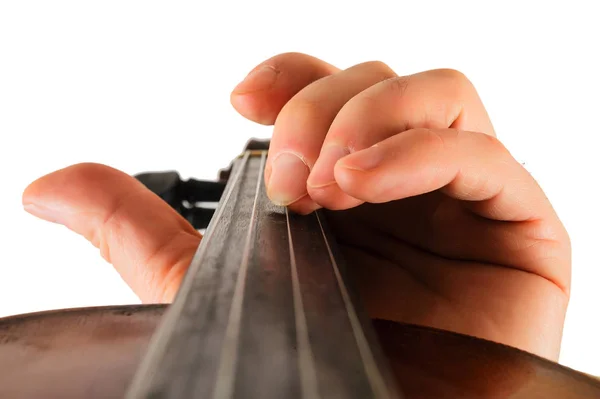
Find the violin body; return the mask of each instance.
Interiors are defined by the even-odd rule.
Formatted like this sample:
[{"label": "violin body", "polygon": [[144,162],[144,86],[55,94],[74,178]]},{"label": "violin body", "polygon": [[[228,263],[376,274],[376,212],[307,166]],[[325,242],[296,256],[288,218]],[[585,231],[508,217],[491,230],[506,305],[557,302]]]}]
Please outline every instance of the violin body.
[{"label": "violin body", "polygon": [[[0,319],[0,398],[22,399],[123,398],[131,380],[168,305],[127,305],[50,311],[9,317]],[[480,339],[429,328],[375,320],[373,325],[401,390],[407,399],[509,399],[567,399],[600,398],[600,382],[583,374],[522,351]]]}]

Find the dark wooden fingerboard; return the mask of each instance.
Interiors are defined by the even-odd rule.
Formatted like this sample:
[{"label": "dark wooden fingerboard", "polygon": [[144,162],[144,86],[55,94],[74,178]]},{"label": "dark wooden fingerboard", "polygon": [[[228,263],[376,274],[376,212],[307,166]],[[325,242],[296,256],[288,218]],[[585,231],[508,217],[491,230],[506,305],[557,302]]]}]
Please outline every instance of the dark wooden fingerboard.
[{"label": "dark wooden fingerboard", "polygon": [[322,215],[318,211],[306,217],[288,213],[286,208],[273,205],[266,196],[263,175],[266,151],[252,151],[235,161],[226,189],[174,302],[162,320],[128,392],[128,398],[196,398],[229,399],[253,398],[302,399],[337,398],[343,399],[400,398],[368,320],[362,312],[353,290],[349,288],[342,262]]}]

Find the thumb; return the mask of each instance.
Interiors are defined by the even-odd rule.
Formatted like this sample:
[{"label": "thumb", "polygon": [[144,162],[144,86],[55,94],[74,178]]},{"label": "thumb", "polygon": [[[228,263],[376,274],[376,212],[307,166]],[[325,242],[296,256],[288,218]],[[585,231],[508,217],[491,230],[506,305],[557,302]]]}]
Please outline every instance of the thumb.
[{"label": "thumb", "polygon": [[134,178],[122,172],[104,165],[87,163],[74,165],[42,177],[28,186],[23,195],[23,204],[26,211],[40,218],[63,225],[83,236],[99,249],[103,257],[114,266],[125,281],[143,302],[171,301],[175,295],[201,239],[201,235],[171,207]]}]

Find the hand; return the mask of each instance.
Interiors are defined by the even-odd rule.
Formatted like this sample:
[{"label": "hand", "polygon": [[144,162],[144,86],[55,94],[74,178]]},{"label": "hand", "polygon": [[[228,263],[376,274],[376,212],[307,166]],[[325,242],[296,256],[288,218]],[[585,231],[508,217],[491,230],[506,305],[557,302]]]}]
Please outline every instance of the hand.
[{"label": "hand", "polygon": [[[557,360],[570,287],[570,241],[565,230],[538,184],[495,137],[494,129],[472,84],[457,71],[436,70],[399,78],[385,63],[367,62],[342,71],[318,59],[301,54],[290,53],[277,56],[259,65],[232,93],[231,102],[248,119],[275,127],[265,174],[269,198],[299,213],[308,213],[320,207],[327,208],[330,221],[372,317],[425,325],[477,336],[516,347]],[[171,208],[132,177],[104,165],[80,164],[52,173],[29,185],[23,196],[26,210],[40,217],[63,224],[89,239],[114,266],[143,302],[172,300],[200,240],[200,235]]]}]

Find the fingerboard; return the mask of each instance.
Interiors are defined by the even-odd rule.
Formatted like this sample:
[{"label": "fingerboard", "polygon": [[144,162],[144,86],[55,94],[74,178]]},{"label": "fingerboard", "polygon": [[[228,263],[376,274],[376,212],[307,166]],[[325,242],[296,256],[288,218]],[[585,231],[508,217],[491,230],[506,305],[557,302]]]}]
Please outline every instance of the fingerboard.
[{"label": "fingerboard", "polygon": [[267,197],[263,177],[267,151],[247,151],[235,161],[226,188],[174,301],[163,318],[128,391],[127,398],[210,398],[215,399],[286,398],[395,399],[401,397],[394,383],[367,317],[363,312],[354,290],[350,287],[343,263],[322,213],[318,212],[305,216],[288,213],[287,208],[273,205]]}]

